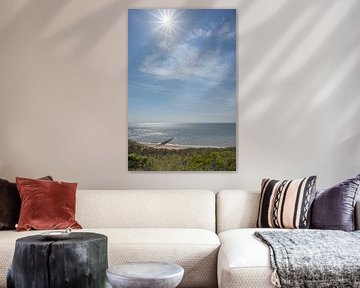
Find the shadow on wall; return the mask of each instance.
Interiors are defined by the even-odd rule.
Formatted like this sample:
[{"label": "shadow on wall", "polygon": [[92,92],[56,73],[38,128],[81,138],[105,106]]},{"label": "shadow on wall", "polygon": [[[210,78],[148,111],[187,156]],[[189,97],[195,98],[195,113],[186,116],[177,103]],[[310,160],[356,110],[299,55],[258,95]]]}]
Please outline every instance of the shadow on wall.
[{"label": "shadow on wall", "polygon": [[[358,76],[360,72],[360,25],[356,25],[360,16],[360,1],[327,1],[284,1],[282,6],[268,18],[247,30],[241,28],[242,19],[249,17],[248,12],[255,17],[256,13],[250,9],[243,13],[239,7],[239,97],[240,131],[250,135],[240,134],[240,142],[244,139],[258,137],[251,132],[264,130],[264,138],[258,140],[251,150],[259,151],[264,139],[274,152],[284,147],[282,152],[298,159],[300,164],[306,154],[316,156],[333,151],[345,141],[359,144],[358,137],[360,130],[360,98],[356,96],[358,88]],[[352,159],[352,149],[348,149],[346,159]],[[304,151],[298,151],[300,142]],[[246,129],[250,122],[252,129]],[[266,6],[265,0],[262,4]]]},{"label": "shadow on wall", "polygon": [[[257,27],[240,35],[239,42],[240,54],[245,63],[239,63],[239,69],[247,72],[240,75],[239,84],[241,88],[240,98],[246,110],[255,111],[251,106],[266,95],[267,91],[274,91],[272,106],[277,107],[283,103],[284,98],[282,92],[298,86],[302,89],[292,89],[292,96],[295,94],[299,97],[289,97],[292,103],[287,103],[286,113],[281,114],[287,118],[280,119],[282,123],[286,123],[300,105],[309,102],[308,108],[314,108],[313,103],[321,104],[336,93],[328,94],[320,100],[316,100],[320,92],[331,83],[330,79],[335,75],[339,74],[339,70],[344,74],[341,78],[345,81],[347,77],[351,77],[360,62],[360,53],[358,48],[360,43],[360,29],[351,31],[348,30],[353,20],[360,16],[360,1],[352,1],[354,5],[346,5],[346,11],[337,11],[340,1],[330,1],[324,10],[324,5],[314,5],[322,1],[314,1],[310,4],[302,1],[287,1],[285,6],[269,19]],[[323,18],[336,13],[342,16],[332,24],[332,31],[323,31],[328,35],[319,41],[315,37],[321,38],[320,33],[313,35],[316,30],[329,30],[330,26],[324,29]],[[347,64],[349,57],[353,60],[350,68],[345,71],[340,70],[345,62]],[[272,113],[271,107],[267,107],[260,112],[268,111]],[[304,42],[307,50],[299,51]],[[258,57],[250,57],[256,50]],[[315,42],[309,43],[310,39]],[[333,87],[335,92],[337,87]],[[338,82],[339,86],[343,83]]]},{"label": "shadow on wall", "polygon": [[[127,10],[123,10],[127,2],[135,3],[139,1],[113,1],[108,4],[103,6],[76,22],[66,26],[61,30],[55,33],[43,42],[49,43],[49,48],[56,50],[57,46],[70,39],[75,39],[77,43],[73,52],[74,58],[85,54],[91,50],[112,27],[118,21],[125,17]],[[31,0],[21,10],[4,28],[0,33],[5,33],[12,34],[19,29],[23,30],[28,29],[28,35],[32,37],[38,37],[39,33],[46,29],[50,23],[54,20],[56,16],[62,12],[69,3],[70,5],[72,1],[68,0],[46,1],[48,0]],[[39,16],[34,20],[34,15]]]},{"label": "shadow on wall", "polygon": [[[35,36],[46,28],[49,23],[58,15],[71,0],[58,0],[54,1],[40,0],[33,0],[31,1],[27,1],[21,10],[5,25],[3,29],[0,29],[0,35],[8,34],[9,35],[16,33],[19,30],[28,29],[30,36]],[[39,17],[34,17],[35,14]]]}]

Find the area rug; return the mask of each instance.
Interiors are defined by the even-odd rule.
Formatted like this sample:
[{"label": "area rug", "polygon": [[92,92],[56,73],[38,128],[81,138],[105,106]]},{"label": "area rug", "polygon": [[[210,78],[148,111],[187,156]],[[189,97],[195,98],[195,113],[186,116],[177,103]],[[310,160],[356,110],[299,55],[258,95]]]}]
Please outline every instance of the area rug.
[{"label": "area rug", "polygon": [[270,250],[271,265],[274,272],[271,279],[274,286],[286,288],[289,287],[314,287],[318,288],[327,287],[360,287],[360,231],[349,232],[329,230],[309,230],[302,229],[298,230],[274,231],[267,231],[255,232],[255,236],[260,239],[269,246]]}]

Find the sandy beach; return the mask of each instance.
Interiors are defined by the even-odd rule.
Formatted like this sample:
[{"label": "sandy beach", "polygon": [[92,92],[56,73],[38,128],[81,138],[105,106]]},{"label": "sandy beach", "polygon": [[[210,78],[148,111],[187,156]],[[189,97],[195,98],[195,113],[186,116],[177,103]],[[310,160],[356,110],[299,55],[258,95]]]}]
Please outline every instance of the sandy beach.
[{"label": "sandy beach", "polygon": [[176,150],[181,150],[191,148],[226,148],[224,147],[206,146],[187,145],[174,144],[170,144],[170,143],[164,145],[156,144],[140,143],[140,144],[156,149]]}]

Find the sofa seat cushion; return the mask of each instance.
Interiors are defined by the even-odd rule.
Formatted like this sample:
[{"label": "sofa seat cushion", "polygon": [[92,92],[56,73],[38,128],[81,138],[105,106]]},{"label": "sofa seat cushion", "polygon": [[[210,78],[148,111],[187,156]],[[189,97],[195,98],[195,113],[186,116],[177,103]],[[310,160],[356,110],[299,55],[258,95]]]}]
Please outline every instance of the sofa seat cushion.
[{"label": "sofa seat cushion", "polygon": [[[163,228],[151,228],[119,229],[116,228],[112,229],[92,229],[72,230],[75,232],[91,232],[103,234],[108,237],[108,255],[109,265],[126,262],[147,261],[159,261],[175,263],[182,266],[185,270],[184,278],[179,287],[216,287],[216,270],[218,251],[220,244],[219,239],[215,233],[209,230],[197,229]],[[0,261],[0,287],[6,287],[6,276],[7,270],[11,263],[15,246],[16,239],[22,237],[41,233],[45,231],[28,231],[24,232],[6,231],[0,231]]]},{"label": "sofa seat cushion", "polygon": [[269,248],[262,242],[254,236],[254,231],[271,230],[275,229],[257,228],[250,228],[248,229],[237,229],[225,231],[220,233],[219,236],[221,243],[221,247],[219,252],[218,265],[218,278],[219,288],[256,287],[262,287],[267,288],[274,287],[271,283],[271,278],[272,270],[270,266],[270,257]]},{"label": "sofa seat cushion", "polygon": [[158,261],[175,263],[183,267],[185,271],[183,279],[179,287],[217,287],[216,270],[218,251],[220,244],[218,237],[214,232],[208,230],[198,229],[158,228],[139,228],[135,229],[116,229],[96,230],[109,237],[109,247],[108,252],[109,266],[117,263],[143,261]]}]

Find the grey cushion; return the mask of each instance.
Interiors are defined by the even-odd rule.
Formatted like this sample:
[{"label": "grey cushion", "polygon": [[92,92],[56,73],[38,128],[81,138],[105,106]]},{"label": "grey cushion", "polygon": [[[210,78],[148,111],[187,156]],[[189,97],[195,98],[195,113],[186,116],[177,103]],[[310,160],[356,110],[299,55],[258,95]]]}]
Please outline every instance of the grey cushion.
[{"label": "grey cushion", "polygon": [[348,231],[353,231],[355,228],[355,203],[360,183],[360,174],[354,178],[348,179],[327,189],[317,191],[312,208],[311,227],[317,229],[341,230]]}]

